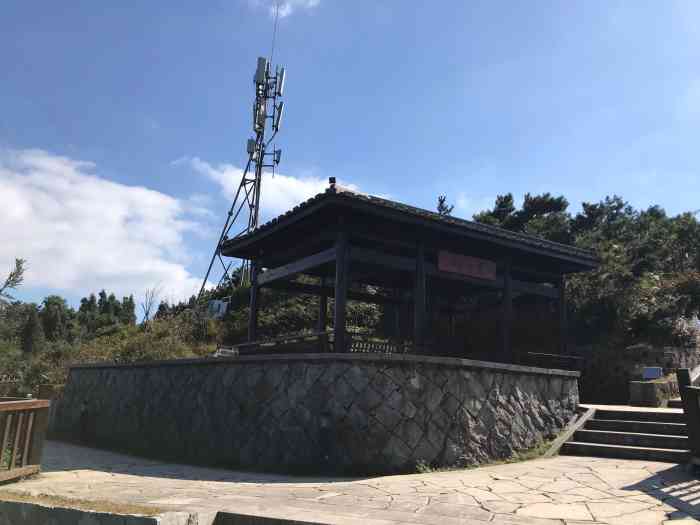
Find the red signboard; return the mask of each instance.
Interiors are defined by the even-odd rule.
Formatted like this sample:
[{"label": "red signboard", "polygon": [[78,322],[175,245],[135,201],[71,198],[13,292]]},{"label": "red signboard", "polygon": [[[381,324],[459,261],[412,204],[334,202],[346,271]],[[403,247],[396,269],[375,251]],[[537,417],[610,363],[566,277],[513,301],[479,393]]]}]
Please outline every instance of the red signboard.
[{"label": "red signboard", "polygon": [[445,251],[439,251],[438,256],[438,269],[445,272],[454,273],[487,280],[496,280],[496,263],[492,261],[483,259],[460,255]]}]

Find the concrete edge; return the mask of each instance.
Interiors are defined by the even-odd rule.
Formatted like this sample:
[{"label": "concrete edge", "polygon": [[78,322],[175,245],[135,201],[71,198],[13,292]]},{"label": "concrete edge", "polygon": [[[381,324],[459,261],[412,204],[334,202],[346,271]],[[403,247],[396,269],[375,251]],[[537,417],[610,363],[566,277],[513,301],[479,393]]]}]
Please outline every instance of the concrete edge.
[{"label": "concrete edge", "polygon": [[583,427],[588,420],[594,417],[596,409],[591,407],[585,407],[585,412],[577,418],[570,422],[553,442],[547,451],[543,455],[544,458],[552,457],[559,454],[561,447],[568,441],[569,441],[576,431]]},{"label": "concrete edge", "polygon": [[300,520],[295,518],[281,518],[272,516],[268,516],[224,511],[220,511],[213,525],[328,525],[329,521],[311,521],[304,519]]},{"label": "concrete edge", "polygon": [[330,361],[392,363],[403,364],[421,364],[461,368],[494,370],[499,372],[570,377],[580,378],[580,372],[576,371],[543,368],[528,366],[467,359],[407,354],[364,354],[334,353],[304,353],[306,354],[252,355],[218,358],[179,359],[126,364],[104,363],[95,363],[72,365],[71,369],[145,368],[175,366],[201,366],[222,365],[238,363],[248,364],[252,363],[308,361],[323,362]]},{"label": "concrete edge", "polygon": [[47,523],[80,523],[80,525],[114,525],[117,519],[122,525],[213,525],[214,517],[209,521],[199,521],[198,517],[186,512],[167,512],[153,516],[140,515],[118,514],[78,508],[72,508],[68,506],[56,506],[34,502],[7,500],[0,500],[0,525],[33,525]]}]

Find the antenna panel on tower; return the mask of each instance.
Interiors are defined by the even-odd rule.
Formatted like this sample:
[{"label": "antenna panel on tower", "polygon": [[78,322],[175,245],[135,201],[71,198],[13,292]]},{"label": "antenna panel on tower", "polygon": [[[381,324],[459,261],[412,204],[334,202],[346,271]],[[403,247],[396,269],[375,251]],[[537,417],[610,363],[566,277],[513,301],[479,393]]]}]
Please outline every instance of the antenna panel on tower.
[{"label": "antenna panel on tower", "polygon": [[254,78],[255,83],[259,85],[265,84],[268,65],[267,59],[264,57],[259,57],[258,59],[256,72]]}]

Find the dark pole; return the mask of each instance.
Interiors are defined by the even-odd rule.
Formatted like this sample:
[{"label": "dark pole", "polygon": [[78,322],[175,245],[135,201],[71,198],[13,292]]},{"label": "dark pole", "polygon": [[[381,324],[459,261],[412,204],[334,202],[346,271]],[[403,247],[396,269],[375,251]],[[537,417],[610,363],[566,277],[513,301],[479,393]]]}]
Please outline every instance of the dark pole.
[{"label": "dark pole", "polygon": [[248,342],[254,342],[257,338],[258,310],[258,294],[259,290],[258,281],[258,264],[257,260],[253,259],[250,264],[251,272],[250,297],[249,323],[248,326]]},{"label": "dark pole", "polygon": [[677,381],[683,409],[687,412],[686,404],[687,400],[686,391],[685,392],[686,387],[692,386],[692,383],[690,373],[690,369],[684,368],[678,368],[676,372]]},{"label": "dark pole", "polygon": [[347,233],[341,230],[338,234],[336,242],[336,265],[335,288],[334,330],[334,350],[337,352],[344,352],[347,350],[346,345],[346,315],[348,280],[348,246]]},{"label": "dark pole", "polygon": [[321,290],[319,300],[319,307],[318,324],[317,329],[319,332],[323,332],[326,330],[327,320],[327,294],[325,278],[321,278]]},{"label": "dark pole", "polygon": [[394,336],[398,341],[402,341],[403,339],[401,331],[401,310],[403,307],[401,292],[401,291],[395,288],[392,292],[392,296],[398,300],[392,307],[393,329]]},{"label": "dark pole", "polygon": [[502,308],[501,337],[501,358],[507,360],[512,360],[511,328],[513,315],[511,263],[508,259],[504,264],[503,271],[503,283],[504,281]]},{"label": "dark pole", "polygon": [[414,286],[414,345],[418,348],[424,344],[424,338],[426,310],[426,285],[425,262],[425,250],[423,242],[419,242],[417,246],[416,253],[415,281]]},{"label": "dark pole", "polygon": [[558,286],[559,296],[558,304],[559,316],[559,352],[562,356],[567,354],[568,327],[567,308],[565,278],[563,274],[560,277]]}]

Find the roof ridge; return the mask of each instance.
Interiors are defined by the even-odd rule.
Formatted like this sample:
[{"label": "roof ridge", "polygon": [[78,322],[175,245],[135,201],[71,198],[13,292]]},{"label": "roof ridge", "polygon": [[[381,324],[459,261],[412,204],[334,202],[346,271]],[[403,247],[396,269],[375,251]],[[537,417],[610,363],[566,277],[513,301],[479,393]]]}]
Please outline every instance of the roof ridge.
[{"label": "roof ridge", "polygon": [[379,201],[394,209],[407,208],[428,216],[438,221],[450,223],[457,225],[466,225],[475,229],[486,231],[507,237],[549,246],[553,248],[565,251],[575,252],[598,260],[598,256],[591,250],[554,241],[533,235],[514,231],[503,228],[458,217],[441,215],[439,213],[412,205],[375,196],[355,193],[351,192],[347,193],[344,192],[335,194],[342,197],[355,198],[360,198],[364,197],[368,200]]}]

